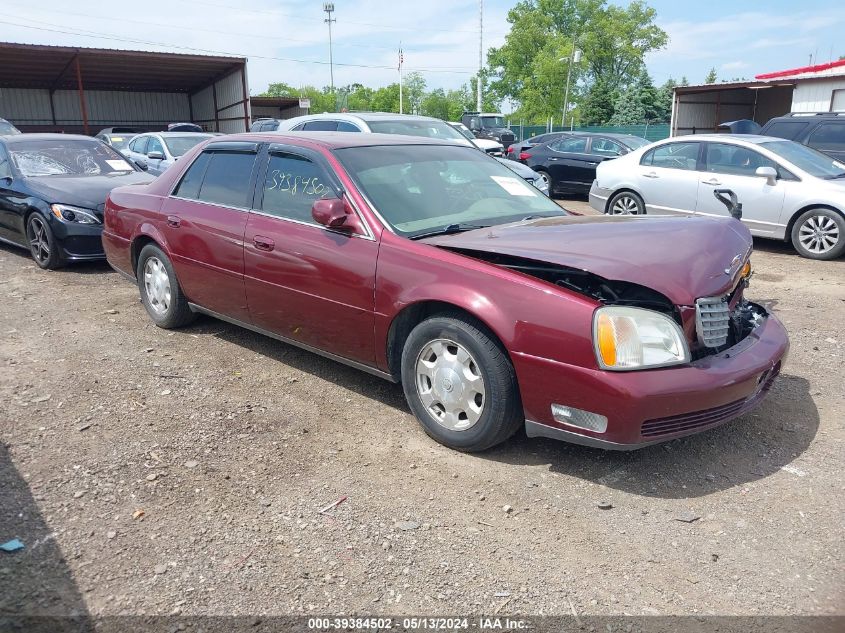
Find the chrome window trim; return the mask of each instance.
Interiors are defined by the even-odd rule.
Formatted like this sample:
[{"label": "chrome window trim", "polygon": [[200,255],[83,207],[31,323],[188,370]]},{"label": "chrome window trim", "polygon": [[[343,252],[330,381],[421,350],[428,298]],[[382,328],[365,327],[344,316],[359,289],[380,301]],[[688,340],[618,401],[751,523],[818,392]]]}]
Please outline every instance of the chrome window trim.
[{"label": "chrome window trim", "polygon": [[248,212],[252,210],[248,208],[226,205],[209,201],[183,197],[170,194],[166,197],[173,199],[202,204],[204,204],[220,208]]}]

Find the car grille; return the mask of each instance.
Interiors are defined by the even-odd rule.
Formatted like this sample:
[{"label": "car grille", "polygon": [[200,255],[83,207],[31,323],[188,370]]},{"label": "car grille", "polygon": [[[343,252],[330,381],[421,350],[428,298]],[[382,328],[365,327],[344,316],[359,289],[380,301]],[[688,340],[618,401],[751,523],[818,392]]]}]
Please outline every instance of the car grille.
[{"label": "car grille", "polygon": [[501,139],[500,139],[502,143],[513,143],[515,139],[515,135],[506,133],[501,135]]},{"label": "car grille", "polygon": [[643,423],[641,429],[641,437],[652,438],[668,435],[694,431],[701,428],[711,426],[728,420],[738,415],[750,407],[769,391],[780,371],[780,362],[772,368],[762,373],[758,380],[758,388],[751,396],[721,406],[689,413],[650,420]]},{"label": "car grille", "polygon": [[705,346],[711,348],[721,347],[727,343],[730,327],[730,312],[727,296],[702,298],[696,300],[696,324],[699,341]]}]

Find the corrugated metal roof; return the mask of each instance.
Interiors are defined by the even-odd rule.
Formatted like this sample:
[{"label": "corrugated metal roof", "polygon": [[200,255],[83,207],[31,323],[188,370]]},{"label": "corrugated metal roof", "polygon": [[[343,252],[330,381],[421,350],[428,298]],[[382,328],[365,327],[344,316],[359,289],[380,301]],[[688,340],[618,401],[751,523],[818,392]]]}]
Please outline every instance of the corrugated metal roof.
[{"label": "corrugated metal roof", "polygon": [[246,58],[142,51],[21,44],[0,42],[0,87],[63,89],[77,88],[76,63],[78,58],[84,89],[89,90],[129,90],[179,92],[193,92],[244,66]]},{"label": "corrugated metal roof", "polygon": [[754,77],[759,80],[764,80],[794,78],[805,78],[828,77],[845,75],[845,60],[838,60],[825,63],[757,75]]}]

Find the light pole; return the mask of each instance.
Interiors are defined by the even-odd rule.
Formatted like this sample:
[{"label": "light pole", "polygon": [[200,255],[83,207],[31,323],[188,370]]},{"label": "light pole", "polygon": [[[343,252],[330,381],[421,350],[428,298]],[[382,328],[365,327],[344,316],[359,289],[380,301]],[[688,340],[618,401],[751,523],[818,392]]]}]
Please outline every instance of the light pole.
[{"label": "light pole", "polygon": [[[577,63],[580,62],[581,56],[581,51],[575,48],[575,43],[573,43],[573,48],[568,61],[568,68],[566,84],[562,117],[562,127],[565,127],[565,121],[568,108],[570,84],[572,67],[573,63]],[[558,61],[567,61],[566,58],[562,58]]]},{"label": "light pole", "polygon": [[483,0],[479,0],[479,67],[477,79],[476,109],[480,114],[482,111],[482,88],[481,83],[482,79],[483,57]]},{"label": "light pole", "polygon": [[[332,40],[332,23],[337,21],[331,17],[335,9],[334,3],[330,2],[325,2],[323,5],[323,10],[327,13],[328,17],[323,21],[328,24],[329,36],[330,69],[331,92],[333,97],[335,97],[334,81],[333,74],[333,63]],[[335,110],[337,104],[335,102]]]}]

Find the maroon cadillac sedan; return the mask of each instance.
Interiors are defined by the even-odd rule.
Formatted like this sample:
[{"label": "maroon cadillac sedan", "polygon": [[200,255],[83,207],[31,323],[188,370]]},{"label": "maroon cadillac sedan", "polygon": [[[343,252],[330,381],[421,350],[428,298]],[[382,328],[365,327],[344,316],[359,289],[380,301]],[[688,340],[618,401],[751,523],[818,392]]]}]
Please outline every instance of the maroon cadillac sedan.
[{"label": "maroon cadillac sedan", "polygon": [[235,135],[213,139],[197,147],[150,185],[116,188],[106,204],[103,240],[110,265],[136,281],[148,316],[163,329],[184,326],[199,312],[232,322],[402,384],[411,409],[429,436],[460,451],[480,451],[503,441],[524,425],[528,434],[612,449],[630,449],[706,430],[739,416],[761,402],[778,374],[788,349],[787,334],[778,320],[743,295],[751,274],[751,236],[737,220],[696,217],[573,217],[497,161],[474,149],[421,138],[363,134],[292,133]]}]

